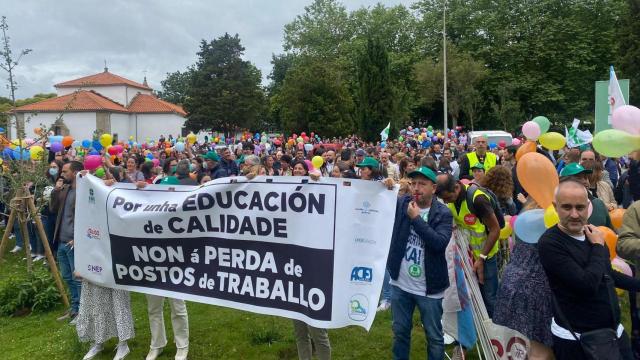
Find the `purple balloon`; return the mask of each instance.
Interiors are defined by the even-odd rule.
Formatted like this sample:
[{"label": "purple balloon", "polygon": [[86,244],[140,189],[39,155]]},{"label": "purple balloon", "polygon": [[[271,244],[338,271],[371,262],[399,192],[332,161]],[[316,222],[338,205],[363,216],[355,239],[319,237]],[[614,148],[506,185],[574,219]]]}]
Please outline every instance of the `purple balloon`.
[{"label": "purple balloon", "polygon": [[50,151],[55,152],[59,152],[63,150],[63,145],[61,143],[57,142],[56,143],[52,143],[50,146]]}]

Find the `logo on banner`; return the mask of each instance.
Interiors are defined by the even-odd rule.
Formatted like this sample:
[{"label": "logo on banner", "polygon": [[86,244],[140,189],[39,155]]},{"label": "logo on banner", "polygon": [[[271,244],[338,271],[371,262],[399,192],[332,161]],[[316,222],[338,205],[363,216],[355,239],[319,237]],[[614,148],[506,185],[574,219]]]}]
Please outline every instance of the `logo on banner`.
[{"label": "logo on banner", "polygon": [[371,208],[371,204],[367,201],[365,201],[362,203],[362,207],[354,209],[361,212],[361,214],[367,214],[376,213],[379,211]]},{"label": "logo on banner", "polygon": [[372,281],[372,276],[373,270],[369,267],[365,267],[357,266],[352,268],[351,275],[351,282],[360,283],[371,283]]},{"label": "logo on banner", "polygon": [[475,224],[477,218],[476,217],[474,214],[468,214],[464,216],[464,221],[467,225],[471,225]]},{"label": "logo on banner", "polygon": [[354,241],[356,244],[360,244],[375,245],[376,243],[376,241],[372,239],[364,238],[355,238]]},{"label": "logo on banner", "polygon": [[100,239],[100,231],[97,229],[92,228],[88,228],[87,231],[86,235],[88,239],[96,239],[94,240]]},{"label": "logo on banner", "polygon": [[97,203],[96,202],[94,194],[94,191],[91,187],[89,190],[89,195],[88,199],[89,203],[93,204]]},{"label": "logo on banner", "polygon": [[95,265],[88,265],[87,268],[88,271],[94,273],[101,273],[103,269],[101,266]]},{"label": "logo on banner", "polygon": [[367,297],[361,294],[356,294],[351,297],[349,307],[349,318],[355,321],[364,321],[368,316],[368,306],[369,306]]}]

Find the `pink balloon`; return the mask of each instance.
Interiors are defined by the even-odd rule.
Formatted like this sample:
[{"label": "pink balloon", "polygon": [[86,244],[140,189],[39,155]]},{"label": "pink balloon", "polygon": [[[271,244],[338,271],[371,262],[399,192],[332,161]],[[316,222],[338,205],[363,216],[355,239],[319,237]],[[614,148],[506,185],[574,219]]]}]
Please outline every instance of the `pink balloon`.
[{"label": "pink balloon", "polygon": [[123,153],[124,149],[122,145],[116,145],[115,147],[117,151],[118,154]]},{"label": "pink balloon", "polygon": [[611,262],[612,266],[624,274],[628,276],[632,276],[632,272],[630,267],[624,260],[619,257],[615,257]]},{"label": "pink balloon", "polygon": [[535,122],[531,121],[527,121],[522,127],[522,131],[526,138],[530,140],[537,140],[541,133],[541,130],[539,125]]},{"label": "pink balloon", "polygon": [[158,167],[160,164],[160,163],[159,159],[154,158],[153,160],[152,158],[152,162],[154,167]]},{"label": "pink balloon", "polygon": [[90,155],[85,158],[84,164],[84,168],[87,170],[92,171],[96,169],[102,165],[102,160],[100,156],[98,155]]},{"label": "pink balloon", "polygon": [[522,143],[521,142],[519,138],[513,138],[512,141],[512,145],[517,146],[518,146]]},{"label": "pink balloon", "polygon": [[307,166],[310,172],[311,171],[315,169],[311,161],[307,159],[304,160],[307,165]]},{"label": "pink balloon", "polygon": [[514,228],[514,225],[517,218],[517,215],[514,215],[513,217],[512,215],[509,221],[509,223],[512,229]]},{"label": "pink balloon", "polygon": [[620,107],[613,112],[611,122],[614,129],[622,130],[634,135],[640,135],[640,110],[636,106],[625,105]]}]

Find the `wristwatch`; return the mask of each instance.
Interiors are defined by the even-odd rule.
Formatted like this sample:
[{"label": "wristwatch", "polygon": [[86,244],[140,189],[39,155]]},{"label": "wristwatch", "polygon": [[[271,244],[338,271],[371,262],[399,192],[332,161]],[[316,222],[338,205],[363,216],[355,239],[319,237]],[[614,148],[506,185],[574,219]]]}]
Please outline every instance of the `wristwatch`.
[{"label": "wristwatch", "polygon": [[488,257],[486,256],[488,255],[480,254],[479,253],[479,257],[484,260],[487,260]]}]

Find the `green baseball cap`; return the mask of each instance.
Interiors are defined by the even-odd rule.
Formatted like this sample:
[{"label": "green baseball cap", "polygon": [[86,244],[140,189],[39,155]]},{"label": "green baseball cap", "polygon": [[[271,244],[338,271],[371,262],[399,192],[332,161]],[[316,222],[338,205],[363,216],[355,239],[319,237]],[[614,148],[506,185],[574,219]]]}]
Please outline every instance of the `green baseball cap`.
[{"label": "green baseball cap", "polygon": [[560,177],[564,177],[576,175],[583,173],[586,174],[590,174],[594,171],[586,169],[584,167],[577,163],[570,163],[563,168],[560,173]]},{"label": "green baseball cap", "polygon": [[220,161],[220,157],[219,156],[216,152],[212,151],[209,151],[202,157],[206,160],[210,160],[218,162]]},{"label": "green baseball cap", "polygon": [[425,166],[421,166],[410,173],[408,175],[409,179],[415,177],[419,175],[423,176],[430,180],[435,184],[437,180],[436,175],[433,170]]},{"label": "green baseball cap", "polygon": [[479,163],[477,163],[472,166],[471,165],[471,169],[479,169],[483,170],[485,169],[483,164],[478,162]]},{"label": "green baseball cap", "polygon": [[366,157],[363,159],[364,160],[355,166],[360,167],[369,167],[376,168],[379,166],[379,162],[373,158],[371,157]]}]

